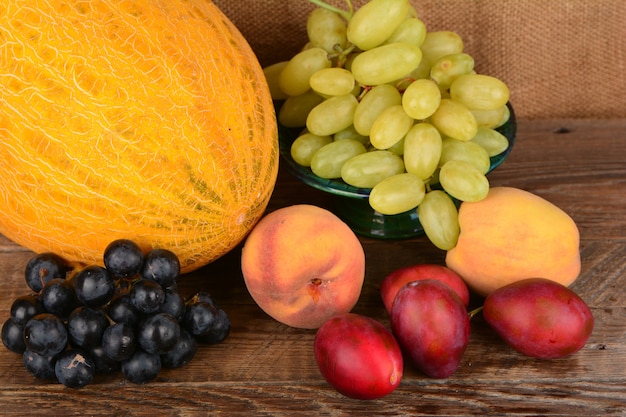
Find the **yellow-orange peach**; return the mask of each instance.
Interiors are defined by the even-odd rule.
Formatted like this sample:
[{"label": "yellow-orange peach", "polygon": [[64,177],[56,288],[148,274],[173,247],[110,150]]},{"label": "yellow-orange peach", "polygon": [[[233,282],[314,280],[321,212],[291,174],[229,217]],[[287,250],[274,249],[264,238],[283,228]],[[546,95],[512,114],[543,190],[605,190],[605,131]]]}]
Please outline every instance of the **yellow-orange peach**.
[{"label": "yellow-orange peach", "polygon": [[344,222],[331,212],[316,206],[302,204],[282,208],[268,214],[256,225],[246,239],[242,252],[241,265],[246,287],[257,305],[270,316],[282,323],[293,327],[313,329],[319,328],[325,321],[336,314],[350,311],[359,299],[363,283],[365,270],[365,255],[362,245],[354,233]]},{"label": "yellow-orange peach", "polygon": [[448,251],[446,257],[446,265],[461,276],[472,290],[484,296],[505,285],[522,279],[539,277],[553,280],[567,286],[577,278],[580,272],[579,230],[571,217],[558,207],[541,197],[520,189],[508,187],[493,187],[483,201],[462,204],[459,210],[460,235],[456,247]]}]

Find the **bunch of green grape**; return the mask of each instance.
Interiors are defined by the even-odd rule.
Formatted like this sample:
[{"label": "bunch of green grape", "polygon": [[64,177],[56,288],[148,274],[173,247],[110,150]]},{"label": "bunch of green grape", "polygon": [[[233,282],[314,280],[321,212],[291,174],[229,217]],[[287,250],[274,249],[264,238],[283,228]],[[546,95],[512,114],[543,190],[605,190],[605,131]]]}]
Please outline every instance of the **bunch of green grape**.
[{"label": "bunch of green grape", "polygon": [[511,115],[508,108],[509,89],[503,81],[491,76],[475,73],[473,57],[464,52],[464,41],[454,31],[429,31],[408,0],[371,0],[355,11],[350,0],[346,11],[318,0],[309,0],[318,6],[309,14],[306,27],[309,42],[289,60],[268,66],[264,70],[273,98],[284,101],[277,118],[283,126],[304,129],[292,144],[291,155],[298,164],[310,168],[315,175],[327,179],[340,179],[354,187],[371,188],[369,203],[373,209],[384,215],[393,215],[417,209],[420,221],[427,236],[436,247],[446,250],[455,247],[459,234],[457,201],[479,201],[486,197],[490,187],[486,175],[490,167],[490,157],[507,150],[508,139],[495,129],[505,123]]}]

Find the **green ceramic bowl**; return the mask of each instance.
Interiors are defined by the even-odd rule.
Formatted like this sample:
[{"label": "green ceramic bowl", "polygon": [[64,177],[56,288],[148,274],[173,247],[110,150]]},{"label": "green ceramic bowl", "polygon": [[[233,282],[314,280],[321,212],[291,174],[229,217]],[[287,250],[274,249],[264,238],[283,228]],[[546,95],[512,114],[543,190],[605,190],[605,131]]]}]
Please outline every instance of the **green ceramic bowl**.
[{"label": "green ceramic bowl", "polygon": [[[291,145],[300,133],[302,129],[290,129],[279,124],[279,143],[280,153],[290,173],[307,185],[333,195],[333,206],[331,210],[350,226],[358,235],[384,239],[403,239],[423,235],[424,231],[420,223],[417,210],[412,210],[396,215],[384,215],[373,210],[369,204],[368,200],[371,189],[351,186],[339,179],[326,179],[316,176],[309,168],[298,165],[292,158],[290,152]],[[502,153],[491,158],[490,172],[499,166],[509,155],[515,142],[517,127],[516,118],[512,107],[509,103],[510,117],[507,123],[497,129],[501,133],[509,140],[509,147]],[[281,103],[276,103],[278,111]]]}]

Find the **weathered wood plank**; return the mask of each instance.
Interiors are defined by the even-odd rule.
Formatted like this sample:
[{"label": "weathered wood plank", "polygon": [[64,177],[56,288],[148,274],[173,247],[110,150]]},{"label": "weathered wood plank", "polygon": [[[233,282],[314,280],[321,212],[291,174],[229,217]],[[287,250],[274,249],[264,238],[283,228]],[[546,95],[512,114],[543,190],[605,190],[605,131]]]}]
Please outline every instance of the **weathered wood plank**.
[{"label": "weathered wood plank", "polygon": [[[408,364],[401,385],[393,394],[376,401],[354,401],[335,392],[321,377],[314,362],[312,347],[315,331],[289,328],[271,319],[256,306],[245,287],[239,266],[239,248],[212,264],[183,278],[178,288],[185,296],[200,290],[212,292],[234,322],[230,337],[221,345],[201,347],[195,359],[182,369],[162,371],[157,380],[146,385],[136,385],[123,380],[121,374],[98,376],[94,383],[76,391],[54,383],[36,380],[24,371],[20,357],[0,347],[0,415],[17,417],[35,412],[53,416],[141,416],[250,415],[273,416],[301,414],[327,416],[360,415],[394,416],[412,415],[609,416],[626,416],[626,195],[626,120],[593,121],[575,120],[520,121],[517,144],[510,158],[490,176],[492,185],[511,185],[542,195],[571,214],[581,229],[582,272],[572,287],[592,308],[597,325],[585,348],[573,356],[545,362],[522,356],[501,342],[480,316],[473,317],[471,342],[457,372],[447,380],[430,380]],[[389,319],[380,299],[379,288],[383,277],[396,268],[416,263],[442,263],[445,255],[422,238],[386,242],[362,237],[367,260],[366,282],[355,312],[368,315],[389,326]],[[21,275],[32,253],[0,236],[0,320],[7,319],[12,299],[28,291]],[[330,207],[329,196],[299,183],[282,171],[269,210],[301,202]],[[478,305],[482,300],[474,297],[471,304]]]}]

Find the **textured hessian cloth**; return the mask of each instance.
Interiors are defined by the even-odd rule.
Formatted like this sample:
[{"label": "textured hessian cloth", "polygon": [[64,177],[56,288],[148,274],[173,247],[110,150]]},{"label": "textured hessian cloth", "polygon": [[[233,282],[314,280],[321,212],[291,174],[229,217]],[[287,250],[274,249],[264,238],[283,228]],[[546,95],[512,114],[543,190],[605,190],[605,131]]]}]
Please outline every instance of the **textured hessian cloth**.
[{"label": "textured hessian cloth", "polygon": [[[498,77],[507,83],[511,91],[511,101],[519,118],[533,119],[544,118],[611,118],[626,117],[626,0],[412,0],[420,18],[425,22],[428,31],[451,30],[462,36],[465,44],[465,51],[474,57],[477,72]],[[306,42],[306,17],[315,6],[306,0],[213,0],[237,26],[251,44],[263,66],[291,58]],[[329,0],[328,3],[345,9],[347,3],[343,0]],[[354,0],[355,7],[364,4],[364,0]]]}]

